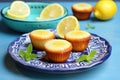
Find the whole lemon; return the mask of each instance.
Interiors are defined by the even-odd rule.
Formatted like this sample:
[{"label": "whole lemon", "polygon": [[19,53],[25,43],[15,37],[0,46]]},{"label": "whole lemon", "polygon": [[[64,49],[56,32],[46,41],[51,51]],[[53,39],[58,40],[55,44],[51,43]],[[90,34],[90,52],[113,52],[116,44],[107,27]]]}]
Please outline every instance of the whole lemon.
[{"label": "whole lemon", "polygon": [[102,20],[106,20],[110,19],[115,15],[117,11],[117,7],[115,2],[112,0],[101,0],[97,2],[94,8],[94,16],[98,19]]}]

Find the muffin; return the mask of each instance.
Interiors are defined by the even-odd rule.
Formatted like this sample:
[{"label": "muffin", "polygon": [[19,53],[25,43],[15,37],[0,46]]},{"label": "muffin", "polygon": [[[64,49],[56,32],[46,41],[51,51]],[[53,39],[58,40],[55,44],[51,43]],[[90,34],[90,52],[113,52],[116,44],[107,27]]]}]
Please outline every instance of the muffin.
[{"label": "muffin", "polygon": [[72,49],[72,47],[71,43],[65,40],[59,39],[52,39],[54,40],[50,40],[45,43],[45,49],[48,59],[53,62],[65,62],[69,57],[70,53]]},{"label": "muffin", "polygon": [[77,17],[78,20],[84,20],[89,19],[90,15],[93,10],[93,9],[92,5],[85,3],[79,3],[72,5],[72,8],[73,14],[76,18]]},{"label": "muffin", "polygon": [[29,35],[31,40],[31,42],[34,48],[38,50],[44,50],[44,46],[45,42],[49,40],[54,39],[55,36],[54,33],[48,30],[44,30],[40,29],[42,30],[36,30],[32,31]]},{"label": "muffin", "polygon": [[84,51],[88,46],[89,41],[91,38],[91,34],[85,31],[75,30],[73,31],[71,31],[66,34],[65,35],[65,39],[71,43],[73,48],[73,51]]}]

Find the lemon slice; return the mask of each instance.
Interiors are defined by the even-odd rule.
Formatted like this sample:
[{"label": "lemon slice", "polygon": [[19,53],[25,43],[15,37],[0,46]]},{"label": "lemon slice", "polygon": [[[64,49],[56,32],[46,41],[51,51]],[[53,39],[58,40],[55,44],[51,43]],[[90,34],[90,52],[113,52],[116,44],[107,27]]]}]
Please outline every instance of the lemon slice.
[{"label": "lemon slice", "polygon": [[11,17],[12,18],[23,19],[23,20],[27,18],[26,17],[22,15],[17,15],[13,12],[15,11],[12,11],[8,10],[7,12],[7,16]]},{"label": "lemon slice", "polygon": [[64,18],[58,23],[57,27],[56,31],[57,29],[57,33],[59,37],[64,38],[64,36],[67,32],[75,30],[79,30],[80,28],[80,26],[78,21],[76,17],[72,16],[68,16]]},{"label": "lemon slice", "polygon": [[59,17],[63,15],[64,15],[64,10],[63,6],[57,3],[52,3],[54,4],[51,4],[45,7],[42,11],[39,18],[38,16],[36,19],[39,20],[43,20],[55,18]]},{"label": "lemon slice", "polygon": [[10,17],[20,19],[24,19],[30,15],[30,8],[29,7],[25,2],[21,1],[14,1],[11,5],[9,10],[7,11],[7,15]]}]

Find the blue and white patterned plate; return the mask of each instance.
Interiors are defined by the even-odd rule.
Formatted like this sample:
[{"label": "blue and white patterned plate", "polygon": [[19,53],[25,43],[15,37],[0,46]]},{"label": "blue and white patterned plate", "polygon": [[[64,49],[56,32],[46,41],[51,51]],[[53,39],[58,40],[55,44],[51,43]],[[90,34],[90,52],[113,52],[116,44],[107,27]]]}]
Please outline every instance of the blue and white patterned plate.
[{"label": "blue and white patterned plate", "polygon": [[[26,68],[27,68],[41,72],[59,73],[68,73],[79,72],[87,70],[92,68],[102,63],[108,59],[111,54],[112,47],[110,45],[108,41],[107,41],[103,38],[95,34],[91,34],[92,36],[92,37],[89,43],[88,47],[85,51],[81,52],[71,52],[71,53],[68,60],[66,62],[62,63],[52,63],[45,60],[42,60],[42,57],[46,54],[45,51],[41,51],[33,50],[33,52],[37,54],[37,58],[33,60],[27,61],[26,61],[22,58],[21,58],[19,54],[19,50],[26,50],[26,46],[27,47],[29,43],[31,43],[29,36],[29,33],[22,35],[10,44],[8,48],[8,51],[13,60],[18,64]],[[76,62],[74,61],[82,55],[80,54],[87,54],[92,50],[97,50],[98,53],[95,56],[92,60],[93,61],[87,62]]]}]

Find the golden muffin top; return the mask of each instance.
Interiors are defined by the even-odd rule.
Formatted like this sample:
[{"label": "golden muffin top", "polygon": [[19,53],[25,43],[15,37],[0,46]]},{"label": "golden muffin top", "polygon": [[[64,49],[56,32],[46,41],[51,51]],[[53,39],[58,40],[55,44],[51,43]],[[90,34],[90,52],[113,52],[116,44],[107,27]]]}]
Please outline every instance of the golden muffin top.
[{"label": "golden muffin top", "polygon": [[93,7],[89,4],[85,3],[76,3],[78,4],[74,4],[72,7],[72,8],[78,10],[76,11],[85,10],[91,10],[92,8]]},{"label": "golden muffin top", "polygon": [[57,52],[57,51],[62,53],[63,52],[70,50],[72,50],[72,46],[71,43],[65,40],[59,39],[52,39],[54,40],[50,40],[45,43],[45,48],[49,51],[53,52]]},{"label": "golden muffin top", "polygon": [[54,33],[48,30],[44,30],[40,29],[41,30],[35,30],[30,33],[30,37],[36,39],[45,39],[54,38]]},{"label": "golden muffin top", "polygon": [[73,30],[75,31],[71,31],[66,34],[65,35],[65,39],[70,40],[78,40],[87,38],[91,37],[91,34],[85,31],[79,30]]}]

